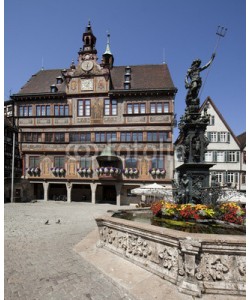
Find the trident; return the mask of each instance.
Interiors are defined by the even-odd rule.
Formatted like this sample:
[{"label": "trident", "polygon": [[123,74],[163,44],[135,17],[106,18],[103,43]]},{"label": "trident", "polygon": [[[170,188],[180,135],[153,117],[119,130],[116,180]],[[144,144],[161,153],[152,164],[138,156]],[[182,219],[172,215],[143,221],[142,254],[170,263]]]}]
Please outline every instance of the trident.
[{"label": "trident", "polygon": [[[213,54],[214,52],[215,54],[219,45],[219,42],[222,37],[225,37],[227,30],[228,29],[224,27],[219,25],[217,28],[216,36],[217,34],[218,36],[217,41],[215,46]],[[205,76],[204,84],[202,86],[201,90],[199,94],[200,97],[201,95],[206,82],[210,69],[211,65],[210,65],[207,71],[206,78]]]}]

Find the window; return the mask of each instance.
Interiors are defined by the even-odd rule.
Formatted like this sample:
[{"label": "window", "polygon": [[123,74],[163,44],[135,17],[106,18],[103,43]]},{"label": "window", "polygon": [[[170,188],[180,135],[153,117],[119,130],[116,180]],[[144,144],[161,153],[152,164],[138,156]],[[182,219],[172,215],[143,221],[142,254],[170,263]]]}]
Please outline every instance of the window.
[{"label": "window", "polygon": [[207,124],[211,126],[215,125],[215,116],[211,115],[210,117],[209,124]]},{"label": "window", "polygon": [[217,132],[207,132],[207,136],[209,141],[212,142],[217,142]]},{"label": "window", "polygon": [[22,134],[22,142],[42,142],[42,137],[41,133],[33,132],[25,132],[23,133]]},{"label": "window", "polygon": [[141,132],[121,132],[120,139],[122,142],[141,141],[139,142],[143,141],[143,133]]},{"label": "window", "polygon": [[45,133],[45,142],[53,142],[53,133]]},{"label": "window", "polygon": [[40,163],[40,157],[38,156],[30,156],[29,159],[29,168],[34,168],[39,167]]},{"label": "window", "polygon": [[243,151],[243,163],[246,164],[246,151]]},{"label": "window", "polygon": [[55,86],[54,84],[50,86],[50,90],[52,94],[53,93],[57,92],[58,88],[57,90],[56,84]]},{"label": "window", "polygon": [[131,133],[129,132],[121,132],[120,138],[121,142],[126,142],[126,141],[130,142],[131,140]]},{"label": "window", "polygon": [[62,105],[54,105],[54,115],[57,116],[68,116],[69,114],[69,106],[67,105],[60,104]]},{"label": "window", "polygon": [[65,166],[65,158],[62,156],[58,156],[54,157],[54,167],[60,168],[64,168]]},{"label": "window", "polygon": [[124,89],[130,89],[130,82],[125,82],[124,85]]},{"label": "window", "polygon": [[50,105],[37,105],[36,108],[36,116],[49,116],[50,114]]},{"label": "window", "polygon": [[227,175],[226,177],[227,183],[233,183],[234,181],[234,173],[232,172],[227,172],[226,176]]},{"label": "window", "polygon": [[127,106],[127,114],[145,114],[146,110],[146,106],[145,103],[128,103]]},{"label": "window", "polygon": [[227,142],[227,132],[219,132],[218,135],[218,141],[223,142]]},{"label": "window", "polygon": [[104,102],[104,115],[117,115],[117,100],[115,100],[105,99]]},{"label": "window", "polygon": [[152,160],[152,168],[164,168],[164,161],[163,157],[153,157]]},{"label": "window", "polygon": [[19,106],[19,116],[32,116],[32,106],[30,105],[26,105],[28,106]]},{"label": "window", "polygon": [[116,132],[96,132],[95,135],[95,142],[113,142],[117,141],[117,136]]},{"label": "window", "polygon": [[64,79],[60,76],[56,78],[57,82],[57,84],[62,84],[63,80]]},{"label": "window", "polygon": [[158,132],[150,131],[152,132],[147,132],[147,141],[155,142],[162,141],[160,142],[165,142],[169,140],[169,133],[167,132]]},{"label": "window", "polygon": [[150,113],[168,113],[169,111],[169,103],[167,102],[158,102],[156,103],[150,103]]},{"label": "window", "polygon": [[90,106],[90,100],[78,100],[77,107],[77,114],[79,117],[82,116],[90,116],[91,113],[89,112],[91,111]]},{"label": "window", "polygon": [[116,132],[106,132],[106,138],[107,142],[114,142],[118,139],[117,138]]},{"label": "window", "polygon": [[53,142],[56,143],[65,142],[65,133],[63,132],[60,132],[56,133],[45,133],[45,142],[51,142],[49,143]]},{"label": "window", "polygon": [[213,152],[211,151],[207,151],[205,154],[205,162],[212,162],[213,160]]},{"label": "window", "polygon": [[217,151],[216,154],[216,161],[219,162],[225,162],[225,152],[223,151]]},{"label": "window", "polygon": [[239,162],[239,152],[237,151],[227,151],[227,162]]},{"label": "window", "polygon": [[246,174],[244,172],[242,175],[242,184],[246,184]]},{"label": "window", "polygon": [[91,166],[91,158],[89,157],[81,157],[80,160],[80,168],[90,168]]},{"label": "window", "polygon": [[132,132],[132,141],[136,142],[134,141],[141,141],[139,142],[143,141],[143,133],[141,132]]},{"label": "window", "polygon": [[128,158],[126,158],[125,161],[125,168],[137,168],[137,159],[132,157]]},{"label": "window", "polygon": [[223,183],[223,173],[221,172],[217,172],[214,174],[216,178],[216,180],[218,183]]},{"label": "window", "polygon": [[72,142],[90,142],[91,140],[91,136],[90,132],[73,132],[69,133],[69,141]]},{"label": "window", "polygon": [[59,133],[54,133],[54,142],[56,143],[65,142],[65,133],[57,132]]}]

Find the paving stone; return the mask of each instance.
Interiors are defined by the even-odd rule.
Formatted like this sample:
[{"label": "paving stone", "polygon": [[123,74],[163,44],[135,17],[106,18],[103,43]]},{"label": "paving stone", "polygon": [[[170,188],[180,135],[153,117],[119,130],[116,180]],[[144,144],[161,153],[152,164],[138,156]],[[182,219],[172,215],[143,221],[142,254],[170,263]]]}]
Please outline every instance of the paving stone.
[{"label": "paving stone", "polygon": [[[88,203],[71,203],[47,202],[39,201],[35,203],[6,203],[4,206],[4,219],[5,244],[4,244],[5,300],[36,300],[62,300],[66,299],[93,300],[106,299],[105,292],[110,300],[115,300],[124,299],[125,290],[112,284],[107,276],[99,273],[101,272],[83,259],[80,255],[73,251],[73,247],[78,243],[90,232],[96,228],[94,215],[100,215],[117,206],[107,204],[95,205]],[[62,220],[60,225],[55,223],[58,219]],[[49,220],[49,225],[44,224],[46,220]]]}]

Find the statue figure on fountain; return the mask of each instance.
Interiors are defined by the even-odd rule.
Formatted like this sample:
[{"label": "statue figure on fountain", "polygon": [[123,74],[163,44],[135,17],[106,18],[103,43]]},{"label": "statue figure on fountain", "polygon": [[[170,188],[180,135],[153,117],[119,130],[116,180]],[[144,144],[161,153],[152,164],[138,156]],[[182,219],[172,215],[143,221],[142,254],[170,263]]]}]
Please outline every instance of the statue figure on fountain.
[{"label": "statue figure on fountain", "polygon": [[182,147],[182,155],[184,163],[176,169],[179,174],[178,177],[178,181],[176,186],[174,186],[175,192],[175,199],[180,203],[201,203],[203,196],[203,190],[209,188],[209,169],[214,165],[205,162],[205,154],[207,151],[207,147],[209,143],[205,133],[208,123],[209,125],[210,116],[207,112],[207,107],[204,108],[204,113],[202,114],[200,110],[200,104],[199,93],[202,85],[201,72],[210,66],[215,57],[215,53],[213,53],[208,63],[201,67],[201,60],[197,59],[192,62],[191,66],[187,71],[185,79],[185,87],[188,91],[185,99],[186,103],[185,113],[180,119],[179,125],[180,133],[180,144]]},{"label": "statue figure on fountain", "polygon": [[201,65],[201,60],[197,59],[192,62],[191,66],[188,70],[185,79],[185,88],[189,90],[188,91],[186,98],[186,102],[187,106],[192,105],[192,104],[199,105],[199,101],[198,94],[199,96],[199,91],[202,85],[202,80],[200,76],[200,72],[208,68],[211,64],[214,59],[215,55],[215,53],[213,53],[208,63],[203,66],[199,66]]}]

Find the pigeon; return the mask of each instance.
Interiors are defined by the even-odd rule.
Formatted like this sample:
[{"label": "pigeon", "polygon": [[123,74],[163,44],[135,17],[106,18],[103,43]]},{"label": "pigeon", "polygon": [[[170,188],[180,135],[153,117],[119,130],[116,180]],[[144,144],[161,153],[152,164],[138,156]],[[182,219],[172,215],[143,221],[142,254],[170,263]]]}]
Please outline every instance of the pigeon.
[{"label": "pigeon", "polygon": [[49,221],[48,219],[45,223],[45,225],[49,225]]},{"label": "pigeon", "polygon": [[60,224],[60,219],[58,219],[58,222],[57,220],[56,224]]}]

